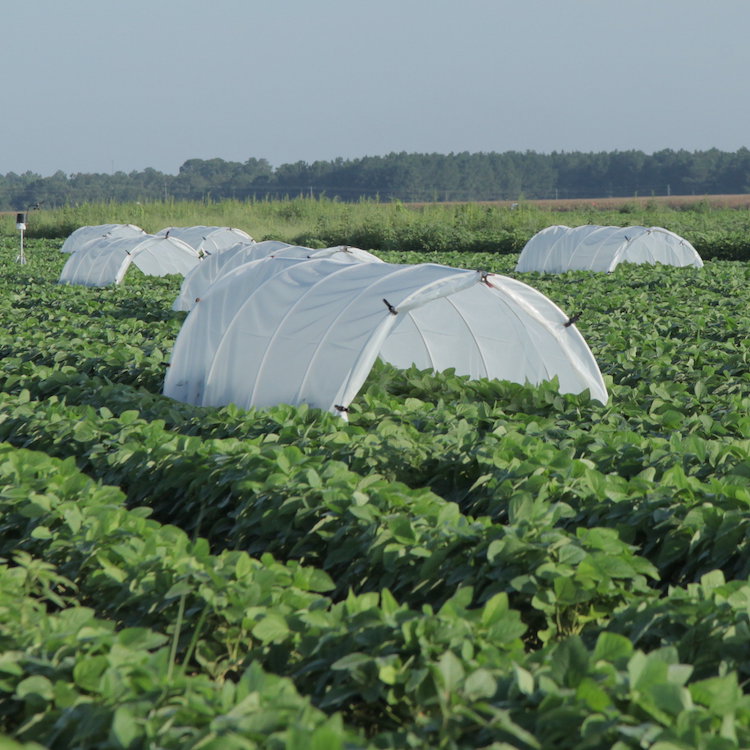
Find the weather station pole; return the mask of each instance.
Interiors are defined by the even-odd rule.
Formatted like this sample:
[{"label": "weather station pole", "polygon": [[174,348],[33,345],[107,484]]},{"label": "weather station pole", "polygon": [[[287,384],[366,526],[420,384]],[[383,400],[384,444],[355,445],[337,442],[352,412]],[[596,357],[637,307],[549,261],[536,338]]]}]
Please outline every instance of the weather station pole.
[{"label": "weather station pole", "polygon": [[20,252],[16,259],[17,262],[23,265],[27,262],[24,252],[24,232],[26,228],[26,213],[17,213],[16,222],[16,227],[20,233]]}]

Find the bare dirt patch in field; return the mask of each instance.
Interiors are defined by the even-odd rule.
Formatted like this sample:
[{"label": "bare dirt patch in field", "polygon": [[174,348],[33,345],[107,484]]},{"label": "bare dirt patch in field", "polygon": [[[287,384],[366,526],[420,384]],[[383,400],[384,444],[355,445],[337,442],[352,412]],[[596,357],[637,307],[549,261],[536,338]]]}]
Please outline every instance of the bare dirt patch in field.
[{"label": "bare dirt patch in field", "polygon": [[[554,211],[567,211],[591,209],[608,210],[615,210],[625,207],[631,207],[641,209],[649,207],[667,207],[677,209],[684,209],[696,204],[702,204],[716,208],[750,209],[750,194],[736,194],[738,195],[668,196],[649,196],[606,198],[529,200],[521,201],[526,205],[532,205]],[[509,207],[518,205],[518,201],[474,201],[473,203],[490,206]],[[415,207],[430,205],[425,203],[411,203]]]}]

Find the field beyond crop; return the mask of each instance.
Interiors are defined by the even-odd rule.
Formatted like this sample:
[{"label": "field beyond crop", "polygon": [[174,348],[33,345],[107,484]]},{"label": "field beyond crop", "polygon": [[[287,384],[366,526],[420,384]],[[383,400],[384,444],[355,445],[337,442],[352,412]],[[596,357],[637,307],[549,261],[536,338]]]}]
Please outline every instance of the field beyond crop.
[{"label": "field beyond crop", "polygon": [[523,275],[523,279],[572,314],[603,371],[611,396],[606,406],[581,395],[560,395],[553,382],[538,387],[377,365],[351,407],[349,421],[302,406],[251,410],[191,407],[161,396],[164,374],[185,314],[171,311],[181,278],[146,278],[133,268],[120,288],[60,287],[61,243],[74,214],[32,216],[24,266],[16,262],[18,235],[0,225],[0,746],[11,748],[350,748],[508,748],[725,749],[750,747],[750,343],[750,264],[742,258],[748,219],[745,209],[639,209],[561,214],[539,209],[348,207],[301,202],[261,206],[181,207],[182,216],[167,217],[168,205],[145,207],[140,218],[88,207],[87,222],[130,221],[155,231],[166,225],[223,224],[228,215],[254,236],[359,245],[390,261],[444,263],[513,275],[518,250],[480,245],[509,236],[515,244],[548,223],[632,223],[667,226],[705,247],[703,269],[620,265],[613,274]]},{"label": "field beyond crop", "polygon": [[[28,213],[26,237],[62,240],[80,226],[108,223],[132,223],[153,234],[168,226],[235,226],[249,233],[255,240],[273,239],[318,248],[344,244],[376,251],[433,253],[437,252],[518,253],[533,234],[554,223],[575,226],[584,224],[657,226],[667,228],[691,242],[704,259],[750,260],[750,214],[748,196],[705,196],[701,198],[683,197],[662,198],[605,199],[569,202],[469,203],[406,204],[369,201],[348,204],[336,200],[301,198],[284,201],[227,201],[201,203],[175,202],[86,204]],[[0,235],[12,236],[15,230],[15,215],[0,216]]]},{"label": "field beyond crop", "polygon": [[[598,197],[571,199],[549,199],[524,201],[527,205],[553,212],[567,212],[586,211],[592,208],[601,211],[644,211],[657,209],[670,210],[741,209],[750,209],[750,193],[742,194],[651,196],[605,197]],[[521,205],[516,201],[498,201],[496,202],[476,202],[480,205],[506,208],[517,207]],[[410,204],[418,208],[432,204]]]}]

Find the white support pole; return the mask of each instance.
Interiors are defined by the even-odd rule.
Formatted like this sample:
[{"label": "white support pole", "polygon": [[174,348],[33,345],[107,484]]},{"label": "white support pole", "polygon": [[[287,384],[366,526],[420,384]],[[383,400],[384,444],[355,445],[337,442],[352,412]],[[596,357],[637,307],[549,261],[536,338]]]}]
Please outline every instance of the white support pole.
[{"label": "white support pole", "polygon": [[24,252],[24,232],[26,228],[25,218],[25,214],[19,213],[17,216],[17,221],[16,226],[20,233],[20,252],[16,259],[18,263],[25,265],[27,261]]},{"label": "white support pole", "polygon": [[24,252],[24,244],[23,240],[24,234],[22,229],[20,235],[20,252],[17,260],[21,265],[26,264],[26,260]]}]

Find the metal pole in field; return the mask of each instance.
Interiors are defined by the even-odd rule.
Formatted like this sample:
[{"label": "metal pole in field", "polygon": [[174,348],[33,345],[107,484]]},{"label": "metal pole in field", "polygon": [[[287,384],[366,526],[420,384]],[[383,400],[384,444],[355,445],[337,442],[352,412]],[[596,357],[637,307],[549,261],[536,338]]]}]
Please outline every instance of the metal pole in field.
[{"label": "metal pole in field", "polygon": [[16,259],[16,261],[23,265],[27,263],[24,251],[24,232],[26,228],[26,217],[25,213],[18,213],[16,220],[16,227],[20,232],[20,252]]}]

